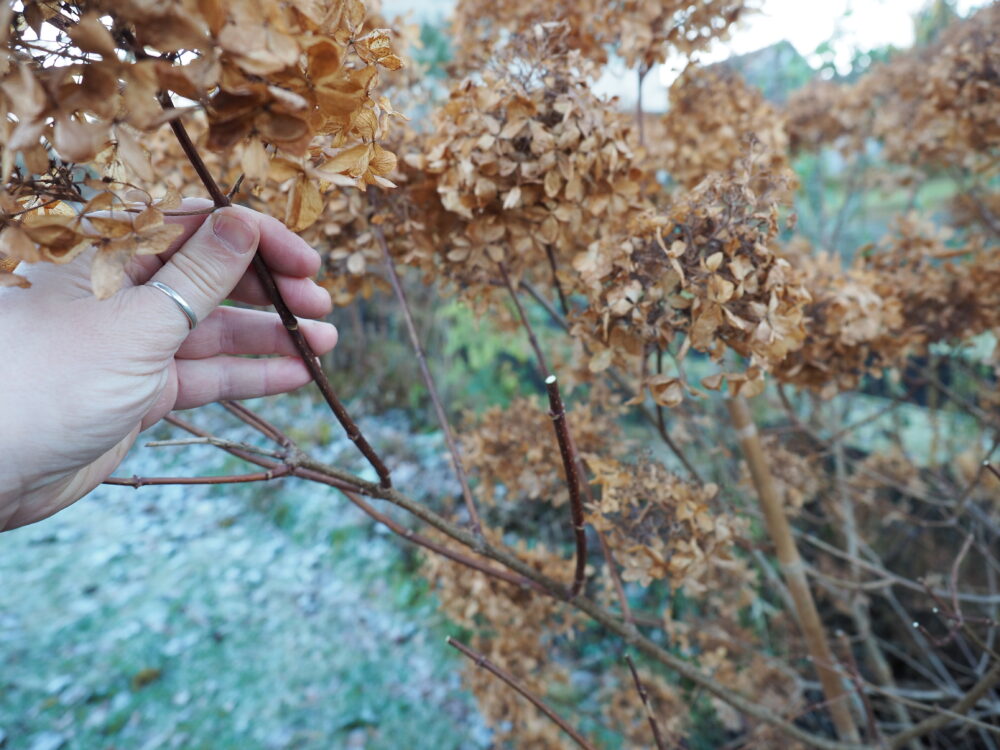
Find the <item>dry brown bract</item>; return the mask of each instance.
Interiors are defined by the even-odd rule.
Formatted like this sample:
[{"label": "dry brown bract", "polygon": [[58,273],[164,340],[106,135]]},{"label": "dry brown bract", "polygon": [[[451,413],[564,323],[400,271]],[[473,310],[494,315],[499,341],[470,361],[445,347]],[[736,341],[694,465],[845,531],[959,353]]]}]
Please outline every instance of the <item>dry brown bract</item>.
[{"label": "dry brown bract", "polygon": [[885,368],[901,366],[905,356],[924,353],[932,342],[962,341],[1000,326],[1000,249],[974,236],[956,247],[950,247],[951,232],[913,214],[899,218],[894,229],[876,248],[865,249],[847,271],[842,270],[839,260],[822,253],[815,255],[799,250],[792,254],[798,272],[813,301],[806,307],[809,335],[804,345],[781,362],[775,373],[781,380],[821,390],[828,395],[856,386],[864,374],[880,375]]},{"label": "dry brown bract", "polygon": [[837,85],[820,81],[792,94],[788,106],[788,128],[793,149],[814,149],[824,143],[833,143],[848,151],[857,151],[868,137],[882,141],[885,158],[896,163],[970,169],[974,172],[994,173],[1000,163],[1000,30],[1000,6],[994,3],[948,28],[932,46],[900,54],[888,62],[877,66],[853,85]]},{"label": "dry brown bract", "polygon": [[[649,213],[633,222],[631,235],[617,242],[595,243],[573,260],[580,287],[587,295],[590,305],[576,316],[572,332],[590,342],[592,370],[600,371],[615,363],[628,366],[630,357],[643,357],[649,349],[666,348],[681,334],[687,335],[680,356],[690,347],[721,359],[726,347],[752,359],[749,381],[744,375],[727,378],[736,391],[751,395],[761,389],[760,368],[771,369],[802,344],[805,334],[803,310],[810,297],[796,281],[790,265],[772,250],[778,230],[778,209],[774,194],[784,192],[784,176],[756,170],[751,162],[745,162],[740,173],[711,175],[668,208],[664,215]],[[660,388],[653,393],[666,405],[676,405],[683,393],[658,381]],[[714,389],[721,386],[721,374],[703,384]],[[760,195],[750,186],[754,184],[767,186]]]},{"label": "dry brown bract", "polygon": [[[46,2],[27,2],[19,13],[5,3],[0,20],[6,43],[0,58],[0,169],[3,183],[0,206],[6,213],[0,251],[16,260],[68,260],[98,237],[104,238],[93,269],[95,292],[103,297],[113,293],[122,279],[124,265],[133,254],[161,251],[170,232],[149,222],[160,218],[149,195],[162,190],[145,145],[166,122],[196,108],[207,118],[207,148],[240,155],[242,168],[251,182],[264,182],[277,161],[276,179],[294,181],[286,214],[293,229],[305,228],[322,211],[314,182],[392,186],[385,176],[395,168],[395,157],[377,145],[393,112],[387,101],[374,98],[379,68],[394,70],[401,66],[387,29],[365,29],[365,5],[359,0],[260,3],[250,0],[195,2],[189,0],[108,2],[98,0],[62,7]],[[142,219],[83,223],[63,210],[43,212],[40,208],[57,202],[85,204],[83,212],[123,208],[128,198],[148,206]],[[104,179],[92,178],[73,164],[92,162]],[[163,106],[170,92],[184,98],[178,109]]]},{"label": "dry brown bract", "polygon": [[631,68],[640,67],[646,70],[675,52],[685,55],[704,49],[715,39],[725,38],[730,27],[751,8],[751,3],[741,0],[685,2],[678,0],[612,0],[608,2],[593,0],[538,2],[531,0],[513,0],[499,3],[486,0],[460,0],[453,21],[456,44],[456,59],[467,69],[474,69],[477,63],[491,56],[498,41],[504,38],[504,32],[523,34],[539,24],[558,22],[567,24],[569,45],[594,62],[605,62],[608,46]]},{"label": "dry brown bract", "polygon": [[[735,170],[753,148],[758,166],[768,174],[781,174],[789,169],[787,154],[788,142],[781,116],[756,87],[749,86],[739,74],[724,66],[714,66],[710,68],[691,67],[673,83],[670,89],[668,110],[648,139],[651,158],[661,168],[666,169],[674,181],[687,188],[693,188],[710,174]],[[796,186],[790,181],[787,186],[791,190]]]},{"label": "dry brown bract", "polygon": [[415,252],[412,261],[429,270],[434,268],[464,285],[491,285],[498,277],[497,263],[502,261],[515,281],[546,265],[547,247],[561,260],[599,237],[609,223],[617,223],[642,204],[640,185],[646,176],[634,166],[636,156],[629,138],[632,123],[609,102],[598,99],[590,91],[593,69],[577,52],[565,49],[564,29],[555,27],[510,44],[510,57],[483,74],[483,81],[465,80],[452,90],[449,100],[434,116],[435,131],[427,140],[422,153],[406,156],[408,164],[434,177],[441,210],[423,217],[429,225],[426,245]]}]

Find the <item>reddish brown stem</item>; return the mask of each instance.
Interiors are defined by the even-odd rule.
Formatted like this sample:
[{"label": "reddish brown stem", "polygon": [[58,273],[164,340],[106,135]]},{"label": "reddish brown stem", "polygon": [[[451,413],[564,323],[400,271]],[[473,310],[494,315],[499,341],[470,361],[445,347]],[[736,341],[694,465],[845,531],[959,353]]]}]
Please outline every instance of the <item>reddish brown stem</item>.
[{"label": "reddish brown stem", "polygon": [[406,528],[388,516],[379,512],[353,491],[341,490],[349,500],[374,520],[384,525],[396,534],[406,540],[462,565],[486,575],[516,586],[530,588],[546,593],[539,585],[534,582],[502,569],[498,569],[479,560],[449,548]]},{"label": "reddish brown stem", "polygon": [[650,725],[656,746],[660,750],[665,750],[665,745],[657,722],[653,714],[649,700],[647,691],[639,675],[632,659],[630,655],[626,654],[625,658],[627,662],[644,707],[648,722]]},{"label": "reddish brown stem", "polygon": [[[348,436],[376,471],[383,487],[391,487],[390,474],[383,462],[367,441],[334,392],[332,386],[323,371],[318,358],[302,333],[298,321],[285,302],[269,269],[261,254],[256,252],[253,259],[253,268],[315,383]],[[218,208],[231,205],[231,200],[221,189],[212,176],[180,119],[175,118],[168,122],[183,151]],[[169,93],[164,90],[159,97],[161,105],[166,109],[173,108],[173,103]]]},{"label": "reddish brown stem", "polygon": [[[266,469],[272,469],[283,464],[266,459],[258,455],[232,447],[222,447],[225,451],[237,457]],[[168,414],[164,420],[194,435],[204,438],[212,438],[209,433],[179,418],[172,414]],[[331,477],[323,483],[342,489],[363,492],[363,489],[352,483]],[[315,480],[316,473],[296,466],[291,474],[301,478]]]},{"label": "reddish brown stem", "polygon": [[983,462],[983,467],[992,473],[996,477],[1000,480],[1000,470],[993,466],[991,462],[987,460]]},{"label": "reddish brown stem", "polygon": [[446,642],[474,662],[476,666],[484,669],[500,679],[530,702],[565,732],[582,748],[586,750],[596,750],[595,746],[586,739],[539,697],[535,695],[522,683],[505,670],[494,664],[483,655],[453,638],[448,636]]},{"label": "reddish brown stem", "polygon": [[565,411],[555,375],[549,375],[545,381],[550,403],[550,412],[560,450],[570,496],[571,517],[576,547],[576,564],[570,597],[575,597],[583,587],[586,562],[587,544],[584,523],[584,511],[580,491],[580,477],[577,469]]},{"label": "reddish brown stem", "polygon": [[219,403],[225,408],[247,424],[260,432],[270,440],[284,448],[288,448],[294,444],[291,438],[274,425],[244,405],[235,401],[227,400]]},{"label": "reddish brown stem", "polygon": [[[383,254],[384,260],[395,295],[400,304],[411,343],[416,355],[421,374],[426,385],[439,423],[442,429],[460,485],[465,505],[469,516],[471,529],[477,536],[481,535],[481,523],[454,435],[434,380],[427,363],[425,352],[419,338],[408,301],[388,247],[382,226],[372,223],[373,230]],[[373,188],[369,187],[368,196],[373,208],[377,208],[377,198]]]}]

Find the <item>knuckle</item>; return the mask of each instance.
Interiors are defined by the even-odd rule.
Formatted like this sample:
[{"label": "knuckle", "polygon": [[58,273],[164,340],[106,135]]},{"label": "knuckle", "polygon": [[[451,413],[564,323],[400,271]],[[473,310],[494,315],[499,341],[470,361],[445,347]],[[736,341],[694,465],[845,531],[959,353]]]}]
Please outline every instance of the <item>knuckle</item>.
[{"label": "knuckle", "polygon": [[211,258],[208,253],[196,260],[186,253],[178,253],[173,259],[175,266],[193,286],[196,292],[204,298],[213,299],[218,295],[218,290],[223,284],[224,275],[221,264]]}]

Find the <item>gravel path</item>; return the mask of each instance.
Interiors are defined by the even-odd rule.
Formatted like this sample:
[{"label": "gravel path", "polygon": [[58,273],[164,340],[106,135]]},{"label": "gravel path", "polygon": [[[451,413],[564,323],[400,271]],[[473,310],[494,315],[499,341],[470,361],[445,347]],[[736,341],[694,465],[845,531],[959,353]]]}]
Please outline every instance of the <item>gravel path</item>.
[{"label": "gravel path", "polygon": [[[377,529],[333,491],[294,479],[280,484],[129,488],[103,487],[68,510],[44,522],[0,535],[0,745],[6,750],[60,750],[64,748],[416,748],[486,748],[490,743],[469,696],[461,689],[457,660],[442,643],[446,630],[401,544]],[[117,474],[161,475],[234,473],[246,470],[238,461],[208,447],[135,449]],[[412,455],[394,465],[399,477],[448,476],[438,436],[409,439],[380,423],[362,425],[376,444],[404,443]],[[351,446],[337,443],[322,452],[351,464]],[[230,427],[222,433],[233,439],[249,439],[245,430]],[[285,424],[296,424],[295,414],[283,414]],[[153,437],[177,436],[176,432],[160,430]]]}]

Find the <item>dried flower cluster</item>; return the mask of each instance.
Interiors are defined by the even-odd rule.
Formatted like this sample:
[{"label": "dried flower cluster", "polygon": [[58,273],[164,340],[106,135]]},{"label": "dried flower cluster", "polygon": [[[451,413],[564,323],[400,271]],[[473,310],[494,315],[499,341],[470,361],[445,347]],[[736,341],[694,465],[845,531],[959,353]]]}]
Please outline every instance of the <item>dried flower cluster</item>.
[{"label": "dried flower cluster", "polygon": [[675,182],[690,190],[712,173],[727,173],[737,169],[753,150],[758,166],[767,174],[780,175],[788,170],[788,140],[782,118],[774,106],[765,100],[759,89],[749,86],[738,73],[725,66],[713,66],[708,68],[690,67],[671,85],[668,109],[649,138],[651,158],[658,167],[666,170]]},{"label": "dried flower cluster", "polygon": [[[283,4],[191,2],[176,0],[157,4],[82,2],[65,11],[48,3],[26,2],[21,12],[5,4],[0,23],[5,39],[0,101],[3,111],[1,208],[6,214],[0,252],[16,260],[66,261],[102,237],[92,272],[96,294],[104,298],[116,290],[131,254],[162,252],[177,230],[162,226],[162,209],[173,206],[174,197],[154,207],[151,194],[163,192],[142,139],[187,112],[171,105],[171,93],[193,102],[206,119],[205,146],[210,150],[237,153],[247,178],[260,182],[270,177],[291,182],[288,214],[292,228],[306,228],[323,211],[317,182],[392,185],[385,178],[395,167],[395,157],[377,144],[393,111],[386,100],[374,98],[379,68],[394,69],[402,66],[386,29],[365,30],[365,5],[359,0]],[[102,210],[119,210],[138,200],[147,207],[141,214],[84,222],[80,214]],[[84,204],[82,209],[39,210],[56,202]],[[73,164],[92,162],[101,178],[92,178]]]},{"label": "dried flower cluster", "polygon": [[527,0],[497,3],[480,0],[460,0],[453,19],[459,63],[470,68],[478,61],[489,57],[504,33],[521,34],[540,24],[564,23],[568,26],[570,46],[596,62],[605,62],[608,47],[624,60],[627,66],[646,70],[675,52],[688,56],[707,47],[713,40],[726,37],[730,27],[748,11],[750,4],[744,0],[701,0],[694,2],[643,0],[613,0],[601,3],[596,0],[566,1],[540,3]]},{"label": "dried flower cluster", "polygon": [[688,484],[666,470],[661,464],[645,461],[632,465],[592,455],[584,455],[601,495],[588,509],[588,520],[597,530],[605,532],[609,544],[623,570],[622,579],[648,585],[653,580],[667,579],[674,587],[682,587],[690,581],[696,588],[699,577],[706,570],[710,557],[728,557],[735,530],[733,520],[711,509],[712,501],[719,489],[713,485],[698,487]]},{"label": "dried flower cluster", "polygon": [[806,308],[809,334],[803,345],[780,363],[775,374],[784,381],[832,392],[856,386],[864,374],[878,375],[886,367],[900,366],[907,355],[925,353],[930,343],[963,341],[1000,325],[1000,249],[974,237],[956,248],[947,246],[952,233],[912,214],[898,218],[895,228],[878,247],[858,255],[853,265],[844,272],[838,261],[824,254],[800,254],[795,263],[812,300]]},{"label": "dried flower cluster", "polygon": [[[593,244],[572,263],[590,305],[576,317],[573,333],[592,342],[591,368],[597,372],[622,361],[622,356],[643,356],[651,348],[668,348],[681,332],[686,335],[682,351],[690,347],[720,359],[727,347],[753,359],[753,363],[770,369],[801,345],[805,335],[803,310],[810,297],[796,281],[790,264],[772,250],[778,230],[778,208],[772,193],[783,190],[782,176],[768,176],[747,163],[737,175],[713,175],[682,196],[661,215],[648,214],[635,222],[633,235],[616,243]],[[674,388],[665,405],[675,405],[681,394]],[[758,195],[752,184],[768,185],[767,192]],[[746,378],[731,378],[731,384],[746,383]],[[716,389],[721,383],[715,379],[705,385]],[[751,380],[761,385],[755,374]]]},{"label": "dried flower cluster", "polygon": [[866,138],[877,138],[883,145],[885,159],[898,163],[969,169],[976,172],[995,172],[1000,154],[1000,81],[996,72],[1000,67],[1000,7],[992,3],[965,20],[952,25],[931,47],[900,54],[874,69],[851,86],[819,82],[794,93],[788,103],[787,119],[792,149],[814,149],[825,143],[835,143],[847,151],[858,151]]},{"label": "dried flower cluster", "polygon": [[635,165],[636,158],[629,136],[632,125],[610,102],[598,99],[590,90],[590,65],[575,51],[566,51],[564,35],[553,30],[552,34],[524,39],[518,57],[507,60],[504,71],[486,70],[481,83],[468,78],[453,88],[448,100],[434,116],[434,132],[424,141],[422,153],[407,157],[408,164],[433,176],[442,211],[422,217],[428,224],[429,240],[409,259],[424,269],[433,269],[465,285],[488,285],[498,277],[498,263],[503,263],[515,280],[528,275],[533,267],[547,267],[547,250],[561,258],[601,236],[603,228],[642,205],[639,188],[645,176]]}]

